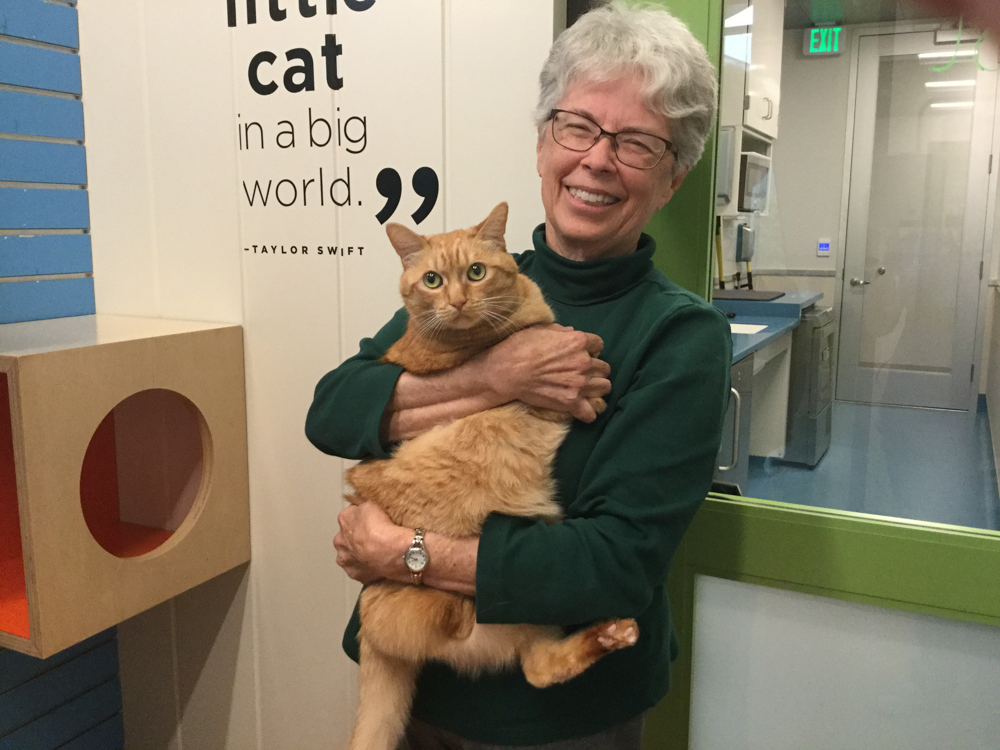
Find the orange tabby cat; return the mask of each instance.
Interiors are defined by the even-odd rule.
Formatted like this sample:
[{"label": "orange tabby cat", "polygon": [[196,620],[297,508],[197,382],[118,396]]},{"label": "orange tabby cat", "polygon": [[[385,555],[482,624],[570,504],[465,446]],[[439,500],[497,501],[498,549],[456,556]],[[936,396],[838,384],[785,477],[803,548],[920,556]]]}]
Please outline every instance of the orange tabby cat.
[{"label": "orange tabby cat", "polygon": [[[542,688],[578,675],[607,652],[634,644],[639,634],[634,620],[607,621],[565,637],[557,626],[477,624],[474,598],[430,588],[384,581],[368,586],[361,595],[360,662],[360,702],[351,750],[395,750],[407,722],[417,674],[427,660],[440,660],[468,674],[520,664],[529,683]],[[478,534],[488,513],[495,512],[555,521],[561,517],[549,468],[568,429],[569,415],[513,402],[433,428],[400,445],[391,459],[365,462],[352,468],[346,475],[361,498],[349,496],[350,501],[370,500],[378,504],[399,526],[420,527],[459,538]],[[410,316],[406,333],[388,351],[382,361],[398,363],[411,373],[425,373],[456,366],[520,328],[553,322],[554,317],[536,284],[519,272],[503,241],[508,207],[501,202],[483,223],[473,228],[424,238],[396,223],[387,226],[388,237],[404,263],[400,291]],[[599,412],[605,407],[602,399],[593,399]]]}]

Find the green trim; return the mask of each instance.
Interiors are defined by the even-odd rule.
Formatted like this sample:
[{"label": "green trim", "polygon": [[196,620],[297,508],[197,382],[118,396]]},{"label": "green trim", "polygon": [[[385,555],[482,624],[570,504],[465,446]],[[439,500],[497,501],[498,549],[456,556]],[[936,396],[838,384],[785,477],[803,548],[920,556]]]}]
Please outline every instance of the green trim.
[{"label": "green trim", "polygon": [[1000,626],[1000,533],[996,532],[746,498],[713,495],[705,500],[676,556],[668,585],[681,651],[674,665],[671,693],[649,714],[644,750],[687,750],[690,713],[692,641],[695,575],[700,574],[966,622]]}]

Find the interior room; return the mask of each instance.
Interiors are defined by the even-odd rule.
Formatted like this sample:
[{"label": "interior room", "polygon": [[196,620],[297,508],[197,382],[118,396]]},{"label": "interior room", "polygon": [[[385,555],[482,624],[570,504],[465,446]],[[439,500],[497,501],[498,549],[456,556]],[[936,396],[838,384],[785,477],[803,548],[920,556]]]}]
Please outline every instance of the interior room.
[{"label": "interior room", "polygon": [[[808,308],[792,337],[823,337],[814,363],[792,353],[787,423],[774,428],[785,435],[770,442],[753,409],[746,473],[739,477],[740,491],[749,496],[994,530],[1000,521],[988,378],[997,270],[991,143],[996,127],[994,49],[977,28],[959,28],[959,19],[940,19],[916,4],[840,4],[836,19],[816,21],[816,5],[788,2],[784,10],[780,46],[780,109],[776,96],[763,126],[752,124],[742,98],[756,84],[745,71],[758,26],[746,2],[725,6],[719,175],[728,188],[757,175],[756,202],[719,191],[717,198],[723,285],[785,294],[775,304],[796,295],[823,296]],[[776,365],[756,362],[754,382],[766,383]],[[753,243],[749,256],[741,245],[745,231]],[[715,299],[731,294],[720,287],[716,271]]]}]

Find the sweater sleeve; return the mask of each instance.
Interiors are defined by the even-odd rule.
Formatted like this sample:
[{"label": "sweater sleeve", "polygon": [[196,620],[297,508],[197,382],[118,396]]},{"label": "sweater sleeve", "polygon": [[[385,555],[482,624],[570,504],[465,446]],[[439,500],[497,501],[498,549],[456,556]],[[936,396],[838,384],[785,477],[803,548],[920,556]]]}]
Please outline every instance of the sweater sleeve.
[{"label": "sweater sleeve", "polygon": [[323,377],[316,386],[314,398],[307,415],[305,427],[306,436],[314,446],[325,453],[349,459],[359,459],[371,456],[386,459],[389,455],[388,446],[383,445],[379,436],[380,422],[403,369],[399,365],[382,363],[380,359],[405,330],[408,319],[405,309],[401,309],[373,338],[365,338],[360,343],[360,351]]},{"label": "sweater sleeve", "polygon": [[584,465],[576,496],[568,499],[567,520],[554,524],[494,514],[487,519],[479,542],[477,570],[477,613],[479,621],[489,623],[523,622],[573,625],[611,617],[637,616],[649,606],[656,588],[663,585],[671,561],[681,539],[711,485],[729,394],[731,339],[728,323],[718,311],[693,303],[674,312],[646,337],[643,357]]}]

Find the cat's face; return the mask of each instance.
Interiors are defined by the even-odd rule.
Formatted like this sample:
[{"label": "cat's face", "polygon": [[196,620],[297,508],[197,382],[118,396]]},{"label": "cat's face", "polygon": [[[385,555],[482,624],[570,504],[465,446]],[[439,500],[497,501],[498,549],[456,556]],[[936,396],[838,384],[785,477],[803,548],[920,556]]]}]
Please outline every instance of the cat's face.
[{"label": "cat's face", "polygon": [[518,294],[517,265],[507,252],[503,239],[503,232],[506,220],[506,204],[500,204],[483,224],[468,229],[424,237],[396,224],[386,228],[390,239],[403,260],[404,270],[400,284],[400,291],[406,308],[422,332],[430,336],[444,329],[468,329],[477,326],[490,326],[499,331],[522,300]]}]

